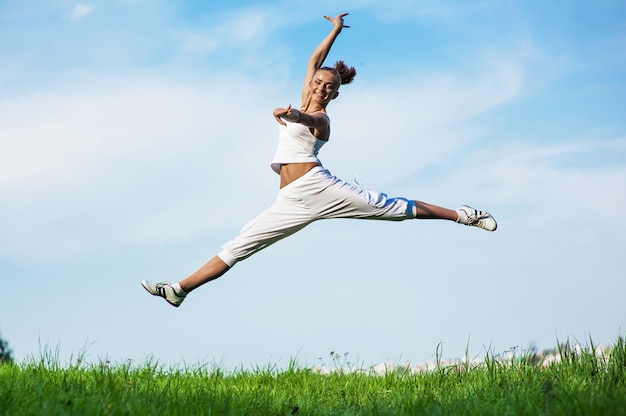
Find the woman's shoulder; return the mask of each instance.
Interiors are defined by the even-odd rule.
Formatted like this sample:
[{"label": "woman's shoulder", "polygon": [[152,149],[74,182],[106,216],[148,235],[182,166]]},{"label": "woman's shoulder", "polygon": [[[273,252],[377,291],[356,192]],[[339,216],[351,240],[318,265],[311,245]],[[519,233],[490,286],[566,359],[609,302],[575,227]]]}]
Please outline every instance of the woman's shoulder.
[{"label": "woman's shoulder", "polygon": [[303,107],[299,110],[307,114],[311,115],[315,115],[320,114],[326,118],[326,119],[331,120],[326,112],[326,111],[321,110],[309,112]]}]

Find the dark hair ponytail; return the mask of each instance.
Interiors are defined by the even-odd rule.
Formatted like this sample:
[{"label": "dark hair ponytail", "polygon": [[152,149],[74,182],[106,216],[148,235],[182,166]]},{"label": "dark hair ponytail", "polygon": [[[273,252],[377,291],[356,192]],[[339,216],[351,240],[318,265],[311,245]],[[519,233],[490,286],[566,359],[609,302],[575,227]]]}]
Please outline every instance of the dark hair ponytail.
[{"label": "dark hair ponytail", "polygon": [[340,78],[340,84],[342,85],[351,83],[354,79],[357,73],[356,69],[354,67],[346,65],[342,59],[336,62],[334,67],[324,67],[319,69],[325,70],[336,73]]},{"label": "dark hair ponytail", "polygon": [[357,72],[355,68],[351,66],[346,65],[343,60],[338,60],[335,65],[335,70],[339,75],[341,79],[341,84],[348,84],[352,82]]}]

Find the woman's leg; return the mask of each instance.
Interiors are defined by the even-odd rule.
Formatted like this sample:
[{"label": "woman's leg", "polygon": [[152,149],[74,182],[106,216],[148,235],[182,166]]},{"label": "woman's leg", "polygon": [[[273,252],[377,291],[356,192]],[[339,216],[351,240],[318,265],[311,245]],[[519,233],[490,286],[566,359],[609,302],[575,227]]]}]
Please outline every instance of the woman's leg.
[{"label": "woman's leg", "polygon": [[461,224],[478,227],[490,231],[496,231],[497,225],[495,220],[487,211],[480,211],[465,205],[454,210],[416,200],[408,200],[404,198],[390,198],[384,193],[365,189],[360,186],[352,185],[333,176],[329,172],[325,171],[327,183],[324,187],[324,194],[315,194],[315,200],[308,203],[320,213],[320,218],[355,218],[384,220],[429,219],[435,219],[453,221]]},{"label": "woman's leg", "polygon": [[457,211],[415,200],[416,214],[416,218],[421,219],[442,219],[454,221],[458,221],[458,215]]},{"label": "woman's leg", "polygon": [[203,266],[195,272],[183,280],[179,282],[181,289],[187,294],[202,285],[216,279],[226,273],[230,268],[220,257],[216,255]]},{"label": "woman's leg", "polygon": [[171,304],[176,307],[180,305],[188,293],[202,285],[218,278],[224,274],[238,262],[305,227],[313,220],[309,207],[304,204],[298,194],[284,188],[279,194],[273,205],[245,225],[237,237],[225,244],[220,252],[194,273],[174,285],[167,282],[154,283],[144,280],[141,285],[152,295],[163,297]]},{"label": "woman's leg", "polygon": [[416,219],[442,219],[454,221],[461,224],[478,227],[490,231],[495,231],[497,228],[496,220],[487,211],[480,211],[465,205],[455,210],[452,210],[418,201],[413,201],[416,208]]},{"label": "woman's leg", "polygon": [[308,210],[301,214],[296,205],[286,205],[281,203],[284,198],[277,198],[277,202],[270,208],[266,210],[247,224],[236,238],[225,244],[223,250],[190,276],[179,282],[181,289],[187,294],[202,285],[218,278],[227,272],[235,263],[248,257],[258,251],[265,248],[305,227],[310,221]]},{"label": "woman's leg", "polygon": [[389,220],[405,220],[414,218],[423,219],[440,219],[456,221],[460,218],[457,210],[453,210],[416,200],[409,200],[405,198],[389,197],[384,193],[366,189],[359,185],[354,185],[337,178],[326,171],[321,173],[326,175],[326,182],[323,188],[325,192],[315,194],[315,200],[308,203],[326,218],[355,218]]}]

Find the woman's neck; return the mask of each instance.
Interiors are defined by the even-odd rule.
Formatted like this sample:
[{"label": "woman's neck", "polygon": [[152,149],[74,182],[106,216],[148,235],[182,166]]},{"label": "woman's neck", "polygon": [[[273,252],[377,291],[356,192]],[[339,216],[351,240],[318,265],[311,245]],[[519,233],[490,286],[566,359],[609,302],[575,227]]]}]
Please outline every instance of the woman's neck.
[{"label": "woman's neck", "polygon": [[325,112],[326,105],[323,105],[319,103],[312,100],[310,95],[307,101],[307,102],[303,103],[300,109],[300,111],[302,111],[306,113],[311,113],[318,112],[320,111]]}]

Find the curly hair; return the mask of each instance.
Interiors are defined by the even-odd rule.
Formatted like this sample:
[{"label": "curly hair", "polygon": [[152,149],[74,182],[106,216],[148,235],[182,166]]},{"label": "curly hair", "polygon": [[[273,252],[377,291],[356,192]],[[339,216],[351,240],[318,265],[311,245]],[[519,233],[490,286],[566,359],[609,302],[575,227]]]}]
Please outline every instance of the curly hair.
[{"label": "curly hair", "polygon": [[323,67],[319,70],[324,70],[332,72],[338,75],[340,79],[340,84],[342,85],[351,83],[354,79],[357,73],[356,69],[354,67],[346,65],[342,59],[336,62],[334,67]]}]

